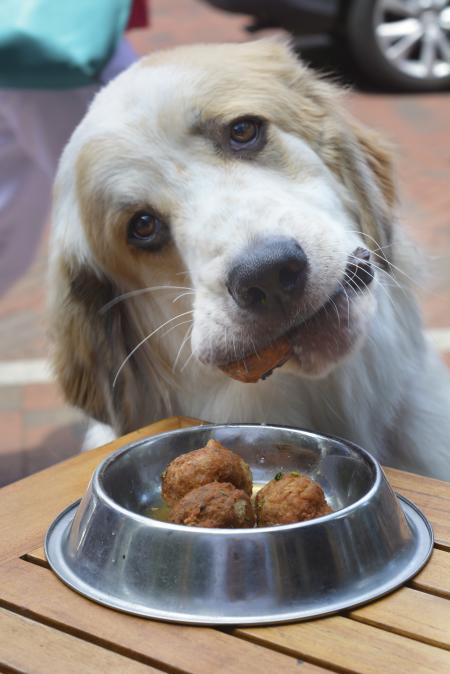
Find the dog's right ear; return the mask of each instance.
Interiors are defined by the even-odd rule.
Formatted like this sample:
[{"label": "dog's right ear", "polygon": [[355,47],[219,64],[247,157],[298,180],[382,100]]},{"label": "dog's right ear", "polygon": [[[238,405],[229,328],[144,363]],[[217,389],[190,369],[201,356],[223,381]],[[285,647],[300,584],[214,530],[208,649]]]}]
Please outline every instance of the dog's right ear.
[{"label": "dog's right ear", "polygon": [[141,378],[135,376],[139,363],[138,359],[132,359],[113,386],[114,377],[121,363],[139,339],[124,305],[116,305],[109,311],[105,311],[105,306],[116,296],[116,289],[110,281],[89,267],[61,257],[53,261],[50,297],[50,336],[52,348],[52,366],[68,402],[80,408],[90,416],[113,427],[116,432],[121,434],[132,430],[143,423],[143,404],[137,384]]}]

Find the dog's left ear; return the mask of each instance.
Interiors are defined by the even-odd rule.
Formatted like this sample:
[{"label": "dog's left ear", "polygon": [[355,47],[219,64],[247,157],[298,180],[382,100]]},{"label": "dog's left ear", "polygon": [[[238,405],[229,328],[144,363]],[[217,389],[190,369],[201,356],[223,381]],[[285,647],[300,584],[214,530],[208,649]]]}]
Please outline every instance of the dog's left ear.
[{"label": "dog's left ear", "polygon": [[340,124],[333,124],[333,133],[323,144],[322,149],[324,161],[347,189],[352,199],[352,208],[367,246],[377,254],[379,263],[387,269],[392,253],[393,224],[395,219],[394,211],[396,203],[396,195],[391,154],[387,146],[378,134],[353,121],[344,121]]},{"label": "dog's left ear", "polygon": [[386,143],[379,134],[353,121],[351,128],[366,161],[371,171],[377,185],[388,208],[393,209],[396,204],[396,192],[394,180],[394,173],[391,152]]}]

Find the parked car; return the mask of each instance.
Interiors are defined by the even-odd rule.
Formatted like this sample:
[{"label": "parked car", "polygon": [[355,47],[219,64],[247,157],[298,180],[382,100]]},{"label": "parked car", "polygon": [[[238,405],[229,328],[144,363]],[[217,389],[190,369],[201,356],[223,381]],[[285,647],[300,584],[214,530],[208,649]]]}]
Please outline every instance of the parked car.
[{"label": "parked car", "polygon": [[276,27],[283,28],[295,36],[327,35],[344,44],[357,68],[374,82],[385,87],[401,90],[428,91],[448,88],[450,84],[450,0],[206,0],[209,4],[227,11],[251,15],[255,21],[247,28],[251,31]]}]

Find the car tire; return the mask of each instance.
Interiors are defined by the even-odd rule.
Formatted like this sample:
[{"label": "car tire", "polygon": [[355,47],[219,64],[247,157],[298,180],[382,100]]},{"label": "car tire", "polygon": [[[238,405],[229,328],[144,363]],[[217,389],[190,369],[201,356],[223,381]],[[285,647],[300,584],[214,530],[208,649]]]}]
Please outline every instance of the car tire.
[{"label": "car tire", "polygon": [[429,77],[410,76],[392,63],[383,52],[376,37],[376,16],[380,0],[353,0],[349,7],[346,19],[346,25],[347,41],[351,56],[357,69],[368,77],[373,83],[390,90],[423,92],[440,90],[450,88],[450,75],[441,78]]}]

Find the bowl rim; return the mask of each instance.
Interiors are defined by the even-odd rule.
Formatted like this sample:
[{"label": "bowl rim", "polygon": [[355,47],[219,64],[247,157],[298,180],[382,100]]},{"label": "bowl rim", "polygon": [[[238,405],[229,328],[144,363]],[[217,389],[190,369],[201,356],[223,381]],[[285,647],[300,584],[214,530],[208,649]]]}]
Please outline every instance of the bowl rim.
[{"label": "bowl rim", "polygon": [[[106,457],[96,468],[91,479],[92,488],[112,509],[150,527],[183,533],[188,535],[194,532],[203,535],[241,536],[246,535],[256,536],[263,533],[275,533],[301,528],[311,527],[318,523],[322,524],[345,517],[362,506],[371,499],[372,495],[379,489],[382,479],[389,485],[378,461],[366,450],[354,443],[338,436],[328,435],[297,427],[260,423],[232,423],[228,424],[204,424],[176,429],[153,435],[144,437],[137,441],[129,443]],[[328,514],[302,522],[273,526],[234,529],[222,528],[192,527],[161,521],[125,508],[108,495],[101,482],[102,474],[108,469],[109,465],[131,450],[151,440],[177,435],[192,431],[220,429],[221,428],[269,428],[277,430],[288,430],[297,431],[311,437],[326,439],[341,443],[360,454],[374,472],[374,480],[369,490],[360,498],[346,507]]]}]

